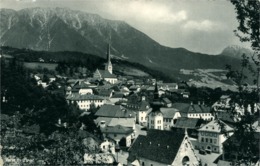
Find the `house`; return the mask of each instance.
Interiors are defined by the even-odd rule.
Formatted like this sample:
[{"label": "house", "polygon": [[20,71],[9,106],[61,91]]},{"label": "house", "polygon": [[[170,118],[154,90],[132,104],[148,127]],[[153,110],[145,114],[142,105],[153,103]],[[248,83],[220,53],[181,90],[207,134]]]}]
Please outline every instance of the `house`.
[{"label": "house", "polygon": [[111,89],[102,89],[98,90],[98,92],[99,96],[101,96],[107,99],[111,98],[113,94],[113,90]]},{"label": "house", "polygon": [[77,94],[73,94],[73,93],[69,95],[66,98],[67,102],[70,104],[76,103],[79,107],[80,109],[85,110],[86,110],[86,111],[90,109],[91,105],[93,105],[97,107],[99,107],[103,105],[104,105],[105,101],[106,100],[102,97],[97,95],[89,94],[83,94],[85,95]]},{"label": "house", "polygon": [[93,74],[93,78],[96,79],[100,80],[104,80],[112,84],[116,84],[118,81],[117,77],[113,73],[113,67],[111,62],[110,53],[110,45],[108,45],[107,54],[107,63],[105,65],[105,70],[103,70],[97,69]]},{"label": "house", "polygon": [[130,128],[125,127],[118,124],[119,125],[113,126],[107,126],[103,128],[102,127],[100,128],[103,135],[105,137],[113,139],[116,143],[117,144],[121,144],[123,146],[130,147],[132,138],[133,138],[133,134],[134,130]]},{"label": "house", "polygon": [[172,103],[169,99],[165,97],[165,98],[162,99],[165,107],[172,107]]},{"label": "house", "polygon": [[113,140],[109,138],[104,138],[103,142],[101,142],[100,147],[101,151],[104,153],[110,153],[115,154],[115,148],[116,142]]},{"label": "house", "polygon": [[222,95],[219,100],[212,105],[212,109],[214,110],[214,114],[220,119],[224,121],[231,122],[236,122],[241,120],[241,115],[242,117],[245,113],[245,111],[247,111],[251,114],[255,114],[253,113],[257,112],[257,104],[240,105],[238,104],[231,105],[230,100],[231,102],[231,98],[230,97],[226,95]]},{"label": "house", "polygon": [[161,110],[163,117],[163,130],[170,130],[171,128],[172,127],[173,127],[176,122],[178,118],[182,117],[181,116],[178,110],[173,108],[163,108],[159,109]]},{"label": "house", "polygon": [[192,118],[196,118],[200,119],[201,118],[205,120],[210,120],[214,119],[214,117],[211,111],[211,108],[205,105],[204,102],[202,105],[200,102],[197,104],[193,104],[193,102],[190,103],[192,104],[184,103],[174,103],[172,107],[178,109],[181,114],[182,117]]},{"label": "house", "polygon": [[147,121],[147,115],[148,111],[150,108],[150,104],[146,101],[144,97],[143,97],[139,104],[139,106],[137,112],[137,122],[142,125],[146,125]]},{"label": "house", "polygon": [[122,126],[130,128],[134,130],[135,128],[135,121],[136,117],[135,112],[131,111],[120,105],[108,105],[106,104],[104,105],[98,109],[98,110],[95,114],[96,118],[97,116],[96,123],[97,125],[104,126],[114,126],[118,124]]},{"label": "house", "polygon": [[120,92],[117,92],[113,94],[110,99],[111,102],[114,103],[124,100],[124,101],[128,100],[126,99],[124,94]]},{"label": "house", "polygon": [[74,93],[78,93],[82,95],[87,94],[93,94],[93,89],[92,91],[93,86],[92,84],[82,81],[77,81],[73,87],[72,86],[71,92]]},{"label": "house", "polygon": [[100,108],[96,113],[95,116],[100,117],[105,117],[122,118],[135,118],[135,113],[133,111],[129,110],[124,107],[120,105],[108,105],[106,104],[101,107]]},{"label": "house", "polygon": [[203,149],[217,153],[222,153],[222,144],[227,138],[224,134],[223,129],[222,131],[221,126],[223,126],[228,135],[231,136],[233,133],[233,128],[232,128],[220,120],[212,120],[210,122],[198,129],[198,145],[200,149]]},{"label": "house", "polygon": [[165,166],[174,165],[179,166],[183,165],[186,166],[191,165],[198,166],[200,159],[196,156],[195,151],[191,143],[187,134],[184,130],[174,131],[148,130],[147,135],[139,135],[132,145],[129,149],[129,155],[127,159],[128,166]]},{"label": "house", "polygon": [[[203,124],[204,126],[205,121],[203,119],[199,119],[183,117],[179,117],[173,127],[174,128],[178,128],[187,129],[187,131],[190,137],[197,138],[198,138],[198,130]],[[196,141],[193,145],[196,147],[194,148],[198,148],[197,145]]]}]

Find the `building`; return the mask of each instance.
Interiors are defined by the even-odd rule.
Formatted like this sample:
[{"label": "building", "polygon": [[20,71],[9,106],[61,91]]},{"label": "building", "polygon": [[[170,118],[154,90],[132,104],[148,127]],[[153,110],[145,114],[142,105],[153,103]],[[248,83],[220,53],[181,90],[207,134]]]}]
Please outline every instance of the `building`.
[{"label": "building", "polygon": [[221,128],[221,126],[223,126],[228,135],[231,136],[233,133],[233,128],[232,128],[220,120],[214,120],[212,121],[211,121],[205,125],[198,129],[198,148],[207,150],[213,152],[218,153],[222,153],[223,149],[221,148],[223,147],[222,144],[227,138],[224,133],[224,132]]},{"label": "building", "polygon": [[103,133],[103,136],[109,138],[113,139],[116,143],[116,144],[120,144],[122,146],[130,147],[132,138],[133,138],[133,134],[134,130],[130,128],[125,127],[120,125],[115,125],[117,126],[107,126],[103,128],[100,128],[102,133]]},{"label": "building", "polygon": [[214,119],[214,117],[211,111],[211,108],[207,106],[203,103],[193,104],[193,102],[190,103],[192,104],[184,103],[175,103],[173,104],[173,108],[176,108],[180,112],[182,117],[193,118],[199,118],[206,120],[210,120]]},{"label": "building", "polygon": [[100,80],[102,80],[102,79],[112,84],[114,84],[118,82],[118,81],[117,77],[113,74],[113,67],[111,62],[110,51],[110,45],[108,45],[107,52],[107,63],[105,65],[105,70],[103,70],[97,69],[93,74],[93,78]]},{"label": "building", "polygon": [[178,118],[182,117],[181,116],[178,110],[173,108],[161,108],[161,110],[163,117],[163,130],[171,130],[171,129],[175,124]]},{"label": "building", "polygon": [[254,104],[243,105],[235,104],[234,105],[230,103],[231,99],[230,96],[226,95],[222,95],[219,100],[212,105],[212,109],[214,110],[214,114],[220,119],[224,121],[231,122],[236,122],[241,120],[241,115],[242,117],[245,113],[245,111],[250,112],[248,113],[253,114],[257,112],[257,108],[259,111],[259,108],[256,103]]},{"label": "building", "polygon": [[135,123],[136,117],[135,112],[131,111],[120,105],[112,105],[104,104],[95,114],[96,118],[97,117],[96,121],[95,121],[97,125],[101,127],[105,127],[107,126],[112,127],[118,125],[120,125],[124,127],[130,128],[134,130],[135,130]]},{"label": "building", "polygon": [[160,109],[163,105],[159,98],[159,94],[158,90],[157,83],[155,84],[154,93],[154,98],[152,103],[151,104],[151,109],[147,114],[147,128],[150,129],[154,129],[163,130],[164,125],[163,124],[163,115]]},{"label": "building", "polygon": [[85,110],[86,110],[86,111],[90,109],[91,105],[94,105],[96,107],[100,107],[105,104],[105,99],[102,97],[97,95],[89,94],[83,94],[85,95],[77,94],[73,94],[73,93],[69,95],[66,98],[66,99],[69,104],[73,104],[76,103],[79,107],[80,109]]},{"label": "building", "polygon": [[199,162],[200,159],[196,156],[195,151],[191,143],[185,130],[173,131],[149,130],[146,136],[140,134],[129,149],[129,155],[127,159],[128,166],[170,166],[168,165],[185,166],[191,165],[198,166]]},{"label": "building", "polygon": [[95,85],[82,81],[77,81],[73,87],[71,89],[71,93],[78,93],[82,95],[87,94],[93,94],[93,90],[92,89],[96,87]]}]

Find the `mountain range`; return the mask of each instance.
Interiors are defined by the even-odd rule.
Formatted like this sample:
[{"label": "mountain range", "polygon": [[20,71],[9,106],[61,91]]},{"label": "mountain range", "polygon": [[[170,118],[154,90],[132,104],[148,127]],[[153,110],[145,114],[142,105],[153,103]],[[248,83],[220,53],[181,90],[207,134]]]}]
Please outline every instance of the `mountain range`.
[{"label": "mountain range", "polygon": [[223,69],[226,64],[231,64],[235,67],[240,66],[240,59],[232,57],[230,52],[224,50],[220,55],[211,55],[192,52],[184,48],[172,48],[164,46],[160,44],[142,32],[136,29],[125,22],[105,19],[98,15],[62,8],[28,8],[17,11],[10,9],[0,9],[0,44],[3,46],[9,46],[17,48],[26,48],[35,50],[54,51],[74,51],[83,52],[100,56],[105,57],[107,44],[111,43],[111,53],[113,57],[139,63],[151,68],[162,71],[171,76],[175,72],[182,68],[186,69],[209,68]]}]

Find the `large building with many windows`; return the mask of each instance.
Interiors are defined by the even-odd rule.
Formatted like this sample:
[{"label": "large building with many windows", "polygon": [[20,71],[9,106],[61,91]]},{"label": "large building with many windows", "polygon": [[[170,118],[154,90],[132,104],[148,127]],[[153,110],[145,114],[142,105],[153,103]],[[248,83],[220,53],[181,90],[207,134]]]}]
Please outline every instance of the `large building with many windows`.
[{"label": "large building with many windows", "polygon": [[[224,133],[224,129],[228,134],[230,137],[233,133],[233,129],[229,126],[223,122],[219,120],[219,122],[216,120],[212,120],[214,121],[211,121],[207,124],[201,127],[198,131],[198,145],[200,149],[202,149],[217,153],[222,153],[223,149],[221,148],[223,147],[222,144],[227,138]],[[225,128],[221,128],[222,125]]]},{"label": "large building with many windows", "polygon": [[91,105],[96,106],[94,107],[99,107],[103,105],[104,105],[105,101],[106,100],[102,97],[97,95],[90,94],[86,94],[82,95],[77,93],[75,94],[73,93],[69,95],[66,98],[66,99],[69,105],[70,104],[75,104],[73,103],[77,104],[80,109],[88,111],[91,107]]}]

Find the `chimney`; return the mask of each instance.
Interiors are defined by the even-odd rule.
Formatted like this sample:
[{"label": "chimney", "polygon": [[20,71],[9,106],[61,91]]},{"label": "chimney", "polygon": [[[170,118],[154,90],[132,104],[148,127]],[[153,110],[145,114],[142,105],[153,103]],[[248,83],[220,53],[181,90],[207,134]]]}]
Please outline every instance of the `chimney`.
[{"label": "chimney", "polygon": [[199,100],[198,103],[199,107],[201,104],[201,102]]},{"label": "chimney", "polygon": [[205,105],[205,101],[203,101],[202,105],[204,106]]},{"label": "chimney", "polygon": [[141,100],[144,101],[145,101],[146,97],[145,99],[145,96],[142,96]]},{"label": "chimney", "polygon": [[192,100],[190,105],[193,105],[193,101]]}]

